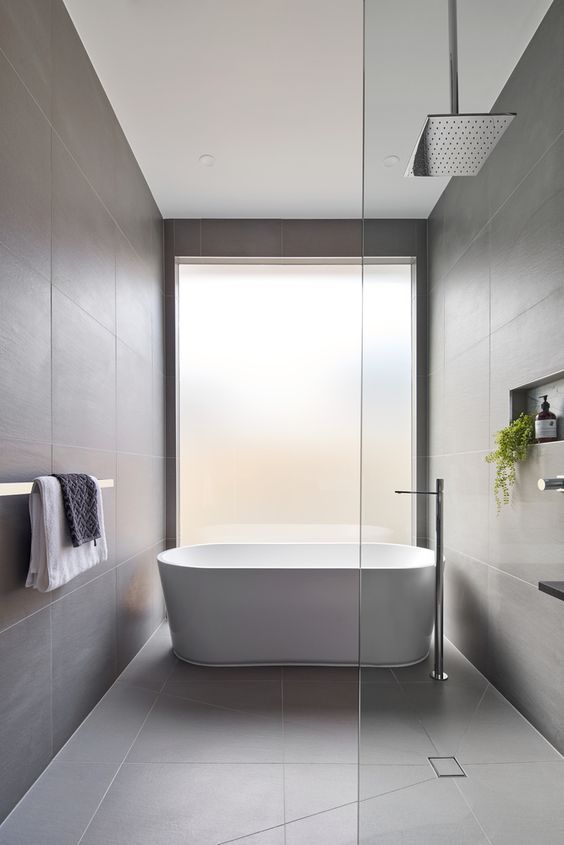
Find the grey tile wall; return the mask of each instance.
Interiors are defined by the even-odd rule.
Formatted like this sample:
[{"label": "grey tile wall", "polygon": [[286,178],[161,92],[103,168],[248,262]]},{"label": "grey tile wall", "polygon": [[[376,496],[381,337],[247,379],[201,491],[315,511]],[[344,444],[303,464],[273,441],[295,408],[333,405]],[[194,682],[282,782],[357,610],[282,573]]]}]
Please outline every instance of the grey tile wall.
[{"label": "grey tile wall", "polygon": [[511,504],[498,516],[492,491],[493,469],[485,464],[484,456],[493,446],[495,432],[509,421],[509,389],[564,368],[561,322],[564,311],[564,193],[564,81],[561,46],[564,38],[564,1],[555,0],[500,96],[495,108],[518,112],[515,120],[477,178],[452,180],[429,218],[429,397],[430,401],[429,474],[445,476],[446,612],[446,633],[469,657],[558,748],[564,752],[564,679],[561,656],[564,619],[561,603],[537,591],[539,579],[564,580],[564,498],[538,492],[537,478],[564,473],[564,443],[532,446],[527,462],[520,466]]},{"label": "grey tile wall", "polygon": [[285,257],[357,257],[362,254],[362,226],[361,221],[355,220],[283,220],[282,225],[282,252]]},{"label": "grey tile wall", "polygon": [[2,769],[0,804],[0,812],[2,819],[29,787],[49,761],[53,753],[52,714],[50,693],[52,676],[51,625],[50,607],[46,607],[5,631],[0,638],[0,675],[2,686],[0,729],[2,750],[0,765]]},{"label": "grey tile wall", "polygon": [[164,541],[164,423],[165,407],[163,228],[161,216],[61,0],[0,0],[0,94],[3,128],[0,141],[0,429],[0,481],[22,481],[55,471],[81,471],[116,479],[116,488],[102,491],[110,559],[50,594],[24,588],[29,558],[30,533],[27,497],[0,497],[0,746],[0,820],[11,809],[162,619],[162,601],[155,558]]}]

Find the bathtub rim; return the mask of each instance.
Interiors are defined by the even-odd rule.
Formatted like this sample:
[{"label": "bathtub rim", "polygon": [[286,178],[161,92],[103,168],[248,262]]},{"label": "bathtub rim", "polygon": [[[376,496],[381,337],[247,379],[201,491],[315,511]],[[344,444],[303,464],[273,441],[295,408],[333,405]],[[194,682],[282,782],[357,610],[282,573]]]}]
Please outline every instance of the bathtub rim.
[{"label": "bathtub rim", "polygon": [[[407,544],[383,543],[371,541],[361,544],[348,541],[337,541],[333,542],[315,541],[304,542],[296,541],[285,541],[283,542],[248,542],[242,543],[224,542],[189,544],[169,548],[158,553],[157,558],[158,563],[182,569],[191,569],[201,571],[227,571],[231,572],[240,571],[250,572],[259,571],[348,571],[352,572],[385,571],[408,571],[435,567],[435,556],[433,550],[420,546]],[[322,566],[227,566],[219,564],[205,565],[190,562],[170,560],[165,557],[169,554],[186,550],[230,546],[238,547],[243,546],[261,546],[284,547],[307,546],[315,547],[323,545],[330,546],[351,546],[356,547],[367,546],[371,547],[378,546],[417,550],[426,553],[421,556],[429,559],[401,566],[393,565],[362,566],[360,559],[356,565]]]}]

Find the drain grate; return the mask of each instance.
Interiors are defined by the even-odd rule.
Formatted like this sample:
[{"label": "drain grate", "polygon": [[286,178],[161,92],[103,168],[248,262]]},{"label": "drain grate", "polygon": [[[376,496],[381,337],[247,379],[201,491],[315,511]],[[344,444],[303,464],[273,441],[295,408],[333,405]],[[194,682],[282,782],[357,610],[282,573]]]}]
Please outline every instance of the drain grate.
[{"label": "drain grate", "polygon": [[447,757],[429,757],[428,759],[438,778],[445,777],[466,777],[466,774],[454,756],[449,756]]}]

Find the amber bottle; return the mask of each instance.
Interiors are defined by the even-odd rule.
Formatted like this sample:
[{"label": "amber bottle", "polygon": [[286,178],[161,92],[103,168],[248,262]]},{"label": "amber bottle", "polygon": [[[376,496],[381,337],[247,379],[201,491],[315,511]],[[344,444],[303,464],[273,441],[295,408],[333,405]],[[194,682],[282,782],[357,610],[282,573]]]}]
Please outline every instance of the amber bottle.
[{"label": "amber bottle", "polygon": [[539,398],[543,399],[540,412],[536,415],[535,422],[535,438],[537,443],[551,442],[557,439],[557,419],[555,414],[550,411],[550,405],[547,399],[547,394]]}]

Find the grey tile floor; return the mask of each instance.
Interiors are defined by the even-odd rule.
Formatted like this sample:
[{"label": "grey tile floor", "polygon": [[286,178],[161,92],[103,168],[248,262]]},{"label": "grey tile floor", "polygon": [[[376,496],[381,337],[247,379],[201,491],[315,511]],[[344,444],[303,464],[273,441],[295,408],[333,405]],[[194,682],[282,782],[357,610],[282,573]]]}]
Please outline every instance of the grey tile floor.
[{"label": "grey tile floor", "polygon": [[[163,625],[129,666],[0,828],[0,845],[272,845],[443,845],[562,845],[564,841],[564,760],[455,648],[447,644],[446,659],[450,680],[442,685],[430,681],[428,663],[401,670],[362,670],[360,700],[357,670],[332,668],[279,668],[211,669],[190,666],[172,657],[167,627]],[[466,772],[466,778],[437,778],[427,758],[455,755]]]}]

